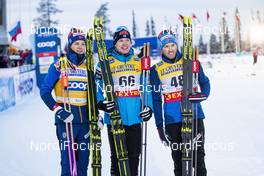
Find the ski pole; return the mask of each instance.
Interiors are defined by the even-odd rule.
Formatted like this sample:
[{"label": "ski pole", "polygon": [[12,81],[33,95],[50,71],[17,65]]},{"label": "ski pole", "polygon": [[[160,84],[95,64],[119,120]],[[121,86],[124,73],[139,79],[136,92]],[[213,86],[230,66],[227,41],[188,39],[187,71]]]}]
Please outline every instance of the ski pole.
[{"label": "ski pole", "polygon": [[[193,126],[195,125],[194,130],[195,128],[194,139],[195,139],[194,144],[195,142],[194,155],[195,160],[194,163],[194,176],[198,175],[197,174],[197,143],[199,139],[198,136],[198,106],[196,102],[195,107],[195,111],[193,115],[193,122],[195,121],[194,125]],[[198,48],[195,48],[194,51],[194,58],[192,66],[192,70],[194,79],[193,78],[194,84],[193,93],[195,93],[199,90],[197,90],[198,80],[199,67],[198,56],[199,53]],[[194,106],[193,104],[193,108],[194,110]]]},{"label": "ski pole", "polygon": [[[143,49],[143,54],[141,66],[142,67],[142,71],[143,77],[142,75],[142,80],[144,87],[142,98],[142,110],[144,110],[145,106],[148,106],[148,91],[145,89],[147,89],[148,81],[150,66],[150,58],[149,54],[150,44],[148,41],[147,45],[145,42]],[[147,144],[147,122],[142,122],[142,129],[141,133],[142,139],[141,137],[142,143],[141,150],[140,169],[140,176],[142,176],[143,168],[144,170],[144,176],[146,176],[146,164],[147,150],[146,152]]]},{"label": "ski pole", "polygon": [[[74,143],[73,131],[72,122],[68,123],[65,123],[66,132],[67,142],[70,144],[71,148],[68,145],[68,156],[69,160],[70,172],[71,176],[77,176],[77,170],[75,152],[73,148]],[[69,112],[71,112],[71,107],[69,95],[68,86],[68,66],[66,57],[61,57],[61,75],[63,89],[64,105],[64,109]],[[72,167],[72,161],[71,150],[72,148],[73,162],[74,165]],[[70,126],[70,130],[69,132],[69,128]],[[67,101],[66,99],[67,97]]]}]

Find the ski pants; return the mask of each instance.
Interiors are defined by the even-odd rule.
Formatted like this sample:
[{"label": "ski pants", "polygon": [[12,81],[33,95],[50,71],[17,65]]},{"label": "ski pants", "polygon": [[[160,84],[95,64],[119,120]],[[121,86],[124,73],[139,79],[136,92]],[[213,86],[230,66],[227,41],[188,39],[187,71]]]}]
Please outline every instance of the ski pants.
[{"label": "ski pants", "polygon": [[[141,148],[141,124],[134,124],[136,125],[128,126],[124,126],[126,133],[126,144],[128,152],[129,163],[130,167],[131,176],[138,176],[139,156],[140,158]],[[111,176],[120,176],[119,171],[118,165],[118,161],[116,155],[115,147],[114,145],[113,134],[111,130],[111,126],[109,124],[108,127],[108,135],[111,153]]]},{"label": "ski pants", "polygon": [[[175,176],[181,176],[182,174],[182,162],[181,157],[182,159],[182,153],[179,147],[182,141],[181,134],[181,129],[182,123],[176,123],[172,124],[168,124],[165,126],[166,134],[171,143],[171,155],[174,162],[174,172]],[[197,140],[197,150],[197,171],[196,176],[206,176],[207,172],[204,159],[205,158],[204,141],[204,133],[205,133],[203,120],[199,118],[198,123],[198,128],[197,128],[199,136],[200,136]],[[193,152],[193,167],[195,167],[195,149]],[[194,127],[193,132],[195,132],[196,128],[194,124]]]},{"label": "ski pants", "polygon": [[[89,161],[89,140],[90,142],[89,135],[89,125],[87,124],[73,124],[73,129],[74,145],[76,160],[77,172],[78,176],[87,176],[87,173]],[[67,142],[66,128],[66,124],[58,124],[57,123],[56,128],[57,137],[59,141],[61,157],[61,176],[70,176],[70,165],[69,160],[68,147],[70,147],[72,143]],[[72,163],[72,167],[74,167],[73,158],[73,150],[70,150]],[[69,137],[71,137],[70,129],[70,125],[68,124]]]}]

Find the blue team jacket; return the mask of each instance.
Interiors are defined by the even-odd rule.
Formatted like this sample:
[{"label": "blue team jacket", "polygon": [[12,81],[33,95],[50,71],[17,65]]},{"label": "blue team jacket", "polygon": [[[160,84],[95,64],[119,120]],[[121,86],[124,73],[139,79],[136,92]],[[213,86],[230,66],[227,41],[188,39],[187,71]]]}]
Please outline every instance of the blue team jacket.
[{"label": "blue team jacket", "polygon": [[[49,109],[53,110],[52,109],[56,103],[55,99],[53,98],[51,93],[60,79],[60,75],[61,73],[56,69],[56,65],[58,61],[55,61],[55,62],[51,64],[48,73],[45,78],[40,89],[40,94],[42,99]],[[74,116],[74,118],[72,122],[73,124],[77,124],[88,123],[87,110],[87,105],[84,104],[80,106],[72,105],[71,106],[71,112]],[[77,67],[76,68],[82,67],[83,72],[76,74],[82,74],[83,79],[87,77],[86,70],[85,59],[85,55],[83,55],[82,60],[78,61],[77,56],[76,54],[70,51],[67,55],[67,59],[73,64]],[[80,90],[76,90],[79,88],[73,88],[71,89],[77,89],[72,91],[78,96],[78,91],[82,91],[82,94],[85,94],[88,88],[84,87]],[[55,118],[55,124],[63,124],[65,123],[56,117]],[[76,83],[81,82],[76,78],[78,80],[71,80]],[[58,104],[63,107],[63,106],[62,102]],[[84,82],[84,86],[87,82],[87,80],[85,84]]]},{"label": "blue team jacket", "polygon": [[[139,114],[142,110],[141,105],[141,97],[117,97],[117,102],[122,120],[122,124],[128,126],[134,125],[142,122],[142,120],[139,115]],[[111,48],[108,52],[108,57],[113,57],[119,61],[123,62],[123,64],[126,64],[134,55],[133,49],[131,49],[129,54],[128,55],[124,55],[120,54],[113,48]],[[95,76],[97,84],[101,86],[102,88],[103,82],[101,72],[100,64],[98,63]],[[100,86],[97,86],[97,101],[99,102],[104,100],[106,98],[104,98],[102,89],[98,88]],[[149,90],[148,95],[148,102],[149,106],[153,109],[151,92]],[[107,112],[104,116],[104,121],[106,124],[110,124],[110,118]]]},{"label": "blue team jacket", "polygon": [[[181,108],[180,106],[181,102],[179,101],[167,102],[163,102],[162,99],[162,95],[161,91],[152,91],[153,102],[155,121],[157,127],[162,127],[165,122],[165,125],[174,123],[178,123],[182,121]],[[202,93],[206,94],[208,97],[210,93],[210,85],[208,77],[205,75],[202,67],[200,64],[200,68],[198,78],[199,85]],[[161,83],[156,69],[157,65],[157,64],[155,65],[151,67],[150,76],[150,80],[153,90],[161,90],[157,88],[160,87]],[[172,64],[180,60],[182,57],[181,52],[177,51],[176,59],[172,60],[169,59],[164,56],[162,56],[162,60],[159,64],[163,64],[161,62]],[[197,103],[198,110],[197,117],[201,119],[205,118],[200,102],[198,105]],[[196,112],[196,106],[194,106],[194,112]],[[163,103],[163,108],[162,106]]]}]

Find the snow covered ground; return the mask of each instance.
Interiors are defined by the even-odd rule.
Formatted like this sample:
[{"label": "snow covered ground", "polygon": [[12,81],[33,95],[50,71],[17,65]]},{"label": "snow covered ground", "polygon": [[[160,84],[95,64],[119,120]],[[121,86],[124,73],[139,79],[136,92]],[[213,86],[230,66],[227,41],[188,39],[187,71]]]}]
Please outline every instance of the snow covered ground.
[{"label": "snow covered ground", "polygon": [[[204,70],[209,77],[211,82],[211,94],[209,99],[203,103],[204,110],[206,114],[206,161],[209,176],[263,176],[264,157],[262,128],[264,123],[263,108],[264,94],[263,96],[264,76],[264,58],[260,56],[258,64],[253,69],[252,62],[252,56],[248,55],[242,56],[227,55],[225,56],[215,56],[211,59],[212,56],[207,56],[200,59],[204,66]],[[60,171],[59,158],[59,151],[56,145],[55,127],[53,124],[53,114],[45,106],[42,102],[37,92],[36,95],[27,98],[22,102],[11,108],[5,111],[0,113],[0,175],[7,176],[52,176],[59,175]],[[173,176],[173,166],[169,148],[163,147],[159,140],[156,128],[155,129],[154,118],[148,124],[148,168],[147,172],[149,176]],[[109,175],[109,168],[110,164],[108,143],[106,129],[103,129],[103,175]],[[255,76],[250,75],[255,72]]]}]

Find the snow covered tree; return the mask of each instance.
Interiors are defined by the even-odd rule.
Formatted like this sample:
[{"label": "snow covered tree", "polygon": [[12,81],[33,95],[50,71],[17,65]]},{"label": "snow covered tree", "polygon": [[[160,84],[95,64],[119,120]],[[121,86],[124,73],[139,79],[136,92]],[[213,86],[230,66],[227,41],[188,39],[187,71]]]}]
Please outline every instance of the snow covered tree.
[{"label": "snow covered tree", "polygon": [[215,34],[211,34],[210,39],[210,50],[211,54],[219,53],[220,51],[220,46],[218,42],[217,43],[217,38]]},{"label": "snow covered tree", "polygon": [[113,36],[113,32],[111,30],[108,26],[108,23],[109,25],[111,21],[108,14],[107,15],[108,9],[108,7],[107,7],[109,3],[108,2],[101,4],[101,5],[97,11],[96,10],[95,16],[99,16],[98,17],[102,16],[103,18],[103,32],[104,30],[106,36],[107,32],[111,38]]},{"label": "snow covered tree", "polygon": [[241,25],[240,14],[238,8],[236,8],[235,13],[235,38],[234,36],[235,44],[235,48],[237,53],[240,52],[241,52],[241,43],[242,45],[241,36]]},{"label": "snow covered tree", "polygon": [[204,54],[208,51],[207,50],[206,46],[207,48],[206,44],[204,44],[202,35],[200,35],[198,47],[199,47],[199,52],[200,54]]},{"label": "snow covered tree", "polygon": [[150,34],[150,27],[149,20],[147,20],[146,23],[146,29],[145,27],[146,36],[149,36]]},{"label": "snow covered tree", "polygon": [[261,15],[259,10],[257,10],[256,17],[258,23],[260,24],[262,22]]},{"label": "snow covered tree", "polygon": [[41,0],[38,7],[37,6],[37,11],[40,15],[40,16],[33,20],[35,24],[36,25],[44,27],[50,27],[54,25],[58,25],[59,21],[58,20],[54,20],[52,17],[56,15],[57,13],[61,13],[62,11],[57,8],[56,5],[57,0]]},{"label": "snow covered tree", "polygon": [[151,35],[154,36],[156,35],[155,23],[153,18],[152,15],[150,20],[151,30]]},{"label": "snow covered tree", "polygon": [[221,20],[220,36],[219,40],[220,38],[221,48],[221,52],[224,53],[229,52],[233,52],[235,50],[232,44],[233,42],[233,40],[232,42],[229,34],[229,31],[227,23],[225,16],[223,16]]},{"label": "snow covered tree", "polygon": [[135,17],[135,13],[133,9],[132,14],[132,29],[133,37],[136,38],[137,36],[137,27]]}]

